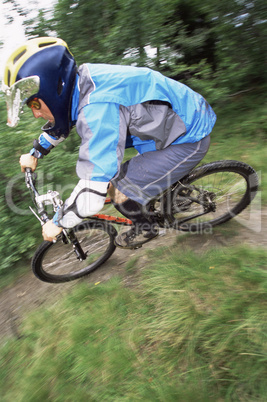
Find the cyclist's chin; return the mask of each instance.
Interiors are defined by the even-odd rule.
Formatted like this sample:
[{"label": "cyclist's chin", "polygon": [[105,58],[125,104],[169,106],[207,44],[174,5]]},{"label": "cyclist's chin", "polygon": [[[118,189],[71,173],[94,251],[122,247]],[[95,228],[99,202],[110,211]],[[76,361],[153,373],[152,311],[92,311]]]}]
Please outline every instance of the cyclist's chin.
[{"label": "cyclist's chin", "polygon": [[51,114],[43,114],[41,117],[48,123],[46,124],[53,125],[55,124],[55,120],[53,115]]},{"label": "cyclist's chin", "polygon": [[52,129],[53,128],[55,124],[55,120],[47,120],[43,127],[42,128],[44,131],[50,129]]}]

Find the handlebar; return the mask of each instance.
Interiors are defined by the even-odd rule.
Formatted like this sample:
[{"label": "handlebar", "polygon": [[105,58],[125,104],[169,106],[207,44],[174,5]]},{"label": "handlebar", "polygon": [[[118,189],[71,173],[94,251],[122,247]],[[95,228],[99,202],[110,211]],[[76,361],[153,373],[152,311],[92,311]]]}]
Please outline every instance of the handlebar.
[{"label": "handlebar", "polygon": [[59,196],[59,192],[49,190],[46,194],[40,195],[35,185],[37,175],[32,172],[31,168],[25,168],[25,181],[26,185],[30,190],[32,194],[33,201],[37,210],[36,214],[30,206],[30,209],[37,218],[42,224],[50,220],[47,213],[45,209],[45,204],[52,204],[55,212],[59,207],[61,207],[63,203]]},{"label": "handlebar", "polygon": [[25,181],[26,185],[33,193],[35,197],[38,196],[39,196],[39,194],[35,186],[36,176],[36,174],[34,178],[34,175],[31,169],[32,168],[26,168],[25,171]]}]

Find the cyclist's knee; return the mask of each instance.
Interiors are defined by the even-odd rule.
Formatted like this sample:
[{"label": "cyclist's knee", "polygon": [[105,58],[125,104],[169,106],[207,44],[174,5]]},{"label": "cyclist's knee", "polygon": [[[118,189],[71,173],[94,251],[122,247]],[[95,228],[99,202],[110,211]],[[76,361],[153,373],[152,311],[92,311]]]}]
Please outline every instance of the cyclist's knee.
[{"label": "cyclist's knee", "polygon": [[110,182],[108,189],[108,194],[111,199],[113,203],[117,204],[121,204],[128,200],[128,197],[116,188]]}]

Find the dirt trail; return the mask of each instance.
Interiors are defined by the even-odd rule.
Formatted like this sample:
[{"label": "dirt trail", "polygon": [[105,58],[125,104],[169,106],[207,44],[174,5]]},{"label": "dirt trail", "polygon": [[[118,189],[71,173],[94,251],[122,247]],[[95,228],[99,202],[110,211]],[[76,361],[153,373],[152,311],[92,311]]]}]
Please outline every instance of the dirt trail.
[{"label": "dirt trail", "polygon": [[[170,247],[175,241],[178,246],[181,241],[183,249],[188,246],[199,252],[215,247],[228,246],[235,244],[242,244],[246,243],[256,247],[259,246],[267,246],[267,209],[261,211],[258,209],[253,211],[246,211],[236,218],[236,233],[230,236],[217,232],[209,234],[184,236],[183,232],[165,231],[156,239],[137,250],[127,250],[117,249],[110,259],[100,268],[90,275],[80,280],[89,283],[103,282],[109,280],[114,274],[122,274],[127,282],[127,273],[124,267],[130,259],[134,257],[138,257],[138,268],[145,267],[147,261],[146,250],[159,247]],[[19,337],[19,324],[22,320],[24,315],[42,305],[51,304],[56,302],[65,294],[71,291],[71,288],[77,284],[77,280],[66,284],[49,284],[39,281],[31,272],[18,278],[13,285],[4,289],[0,294],[0,343],[4,342],[7,337],[14,336]],[[233,222],[230,227],[233,228]],[[223,228],[227,228],[226,224]]]}]

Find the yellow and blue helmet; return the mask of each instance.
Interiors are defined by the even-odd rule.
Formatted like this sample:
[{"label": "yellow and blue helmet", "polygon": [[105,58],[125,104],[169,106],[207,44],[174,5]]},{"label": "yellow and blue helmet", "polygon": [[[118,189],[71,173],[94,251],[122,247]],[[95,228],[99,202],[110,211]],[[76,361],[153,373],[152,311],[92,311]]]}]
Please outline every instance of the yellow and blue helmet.
[{"label": "yellow and blue helmet", "polygon": [[71,99],[77,72],[77,67],[74,58],[65,42],[59,38],[49,37],[40,37],[28,41],[13,52],[6,63],[2,85],[2,89],[5,93],[6,97],[8,116],[8,125],[13,128],[18,124],[20,112],[25,104],[34,97],[40,98],[47,105],[54,117],[54,123],[48,122],[41,128],[48,133],[57,138],[62,136],[67,137],[70,131],[71,127],[70,111],[71,107]]}]

